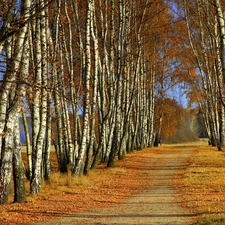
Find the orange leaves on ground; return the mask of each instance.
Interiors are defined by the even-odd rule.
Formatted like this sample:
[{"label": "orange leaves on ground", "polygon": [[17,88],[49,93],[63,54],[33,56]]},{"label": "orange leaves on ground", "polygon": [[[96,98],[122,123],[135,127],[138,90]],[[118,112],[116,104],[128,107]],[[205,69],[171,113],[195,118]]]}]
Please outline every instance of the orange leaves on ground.
[{"label": "orange leaves on ground", "polygon": [[55,217],[71,214],[84,212],[86,210],[90,210],[121,203],[130,196],[140,191],[146,187],[146,181],[144,172],[138,168],[146,163],[146,159],[140,155],[142,151],[141,151],[128,155],[127,155],[125,160],[117,162],[115,167],[107,169],[105,165],[100,165],[87,176],[76,178],[72,178],[65,175],[61,175],[56,172],[52,172],[52,180],[50,185],[44,185],[39,195],[28,195],[26,204],[18,204],[0,205],[0,224],[6,224],[10,225],[15,224],[23,224],[38,221],[50,220]]}]

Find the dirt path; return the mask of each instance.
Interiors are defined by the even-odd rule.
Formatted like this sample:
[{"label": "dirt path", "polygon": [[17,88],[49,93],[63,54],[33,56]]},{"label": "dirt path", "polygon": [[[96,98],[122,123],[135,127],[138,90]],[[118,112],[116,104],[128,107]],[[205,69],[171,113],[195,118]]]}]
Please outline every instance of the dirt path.
[{"label": "dirt path", "polygon": [[68,225],[72,224],[79,225],[119,225],[143,224],[148,225],[187,225],[192,224],[196,215],[193,214],[184,210],[177,201],[176,195],[177,195],[174,189],[171,185],[172,180],[174,176],[185,164],[192,151],[190,148],[178,148],[161,151],[153,158],[148,158],[148,164],[143,168],[139,168],[145,171],[149,184],[149,190],[134,196],[122,204],[117,206],[89,212],[69,216],[45,222],[46,225],[53,224],[55,225],[60,224]]}]

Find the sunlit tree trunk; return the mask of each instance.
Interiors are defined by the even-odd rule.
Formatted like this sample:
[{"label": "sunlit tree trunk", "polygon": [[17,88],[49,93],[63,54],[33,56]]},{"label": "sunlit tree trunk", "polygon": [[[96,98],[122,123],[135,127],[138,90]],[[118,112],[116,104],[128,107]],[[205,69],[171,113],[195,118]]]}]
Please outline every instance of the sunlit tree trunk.
[{"label": "sunlit tree trunk", "polygon": [[48,93],[48,101],[47,116],[46,133],[46,135],[43,148],[43,175],[44,179],[48,184],[50,181],[51,164],[50,160],[51,146],[51,137],[52,131],[51,133],[52,123],[51,106],[51,95],[52,94]]},{"label": "sunlit tree trunk", "polygon": [[[101,14],[100,19],[103,41],[102,39],[104,52],[103,56],[101,69],[98,80],[99,88],[97,101],[98,101],[99,114],[98,118],[99,126],[99,137],[98,146],[92,165],[92,169],[96,167],[97,163],[101,157],[101,162],[107,162],[111,150],[112,142],[113,132],[115,125],[115,117],[113,105],[114,105],[115,77],[114,59],[115,35],[115,23],[114,19],[115,15],[115,7],[114,0],[110,0],[110,5],[107,0],[105,0],[104,5],[101,5]],[[110,17],[110,21],[106,21],[108,17]],[[110,11],[108,10],[110,7]]]},{"label": "sunlit tree trunk", "polygon": [[93,19],[92,14],[93,13],[94,1],[92,0],[87,0],[86,3],[87,7],[86,16],[86,46],[85,50],[86,56],[86,71],[84,79],[85,79],[85,89],[84,104],[83,121],[82,130],[82,134],[81,145],[78,153],[78,157],[75,160],[75,161],[72,172],[74,177],[75,176],[79,176],[83,174],[84,159],[88,141],[89,141],[88,133],[89,129],[89,122],[90,102],[90,89],[91,69],[91,24]]},{"label": "sunlit tree trunk", "polygon": [[16,111],[12,112],[13,113],[7,112],[6,118],[8,121],[5,126],[3,132],[4,135],[2,139],[2,143],[1,148],[2,150],[0,166],[1,166],[0,171],[1,182],[0,185],[1,189],[0,190],[0,204],[6,204],[8,203],[8,199],[9,193],[12,183],[12,162],[13,158],[14,142],[13,144],[14,134],[13,134],[15,118],[17,115]]},{"label": "sunlit tree trunk", "polygon": [[155,103],[154,99],[154,95],[155,77],[155,65],[153,65],[149,72],[150,74],[149,79],[151,79],[147,82],[149,82],[148,94],[147,98],[149,102],[148,107],[149,116],[148,117],[148,139],[148,147],[152,147],[153,146],[154,138],[153,133],[154,135],[154,103]]},{"label": "sunlit tree trunk", "polygon": [[35,66],[34,70],[35,82],[33,91],[34,95],[32,106],[33,119],[32,130],[33,131],[32,136],[33,140],[32,145],[33,150],[32,155],[32,176],[30,184],[30,192],[34,194],[38,194],[40,192],[42,175],[42,163],[43,158],[42,158],[44,142],[46,132],[47,116],[47,96],[48,80],[47,59],[46,26],[45,19],[46,21],[46,14],[43,10],[39,17],[38,17],[33,21],[35,28],[34,33],[33,40],[35,44],[34,51],[34,60]]},{"label": "sunlit tree trunk", "polygon": [[[26,110],[27,101],[26,96],[26,90],[27,86],[24,86],[23,95],[23,100],[20,112],[23,121],[24,131],[26,139],[26,145],[27,161],[27,165],[26,174],[28,179],[30,180],[32,176],[32,151],[30,137],[29,124],[31,123],[30,118]],[[30,38],[30,32],[28,32],[28,36],[26,42],[26,44],[24,44],[24,51],[21,69],[21,73],[23,74],[24,78],[24,80],[28,80],[29,78],[29,67],[30,63],[29,62],[30,54],[29,43],[28,39]],[[28,93],[30,91],[27,91],[27,95]],[[29,27],[30,29],[30,25],[29,23]]]},{"label": "sunlit tree trunk", "polygon": [[62,109],[60,98],[60,91],[57,84],[58,84],[59,81],[57,72],[55,72],[53,76],[54,88],[54,95],[55,113],[56,131],[57,132],[56,136],[56,140],[54,140],[54,144],[56,153],[58,160],[58,165],[60,172],[64,173],[67,172],[67,160],[65,151],[63,143],[63,127],[62,122],[61,107]]},{"label": "sunlit tree trunk", "polygon": [[[163,64],[161,73],[160,78],[160,83],[161,87],[159,92],[161,100],[161,105],[159,107],[159,112],[158,110],[159,117],[159,121],[157,121],[158,123],[155,127],[155,135],[154,146],[157,147],[160,143],[162,136],[161,138],[162,126],[164,112],[164,108],[165,94],[164,86],[165,78],[165,74],[164,62],[161,63]],[[160,59],[163,60],[165,59]]]},{"label": "sunlit tree trunk", "polygon": [[19,124],[18,118],[16,117],[15,116],[14,129],[14,135],[13,139],[14,143],[13,158],[13,170],[14,190],[14,202],[20,203],[24,203],[26,200],[26,183],[25,169],[24,164],[22,159],[20,143]]},{"label": "sunlit tree trunk", "polygon": [[0,173],[1,179],[0,200],[0,204],[4,204],[8,203],[8,198],[9,192],[12,186],[12,176],[13,174],[14,186],[14,202],[23,202],[26,200],[25,181],[25,171],[20,149],[19,130],[18,112],[19,110],[20,96],[23,91],[23,86],[19,84],[11,88],[11,92],[9,93],[8,100],[9,107],[7,110],[6,119],[6,123],[3,132],[3,136],[1,150],[2,148],[1,161],[0,160],[1,166]]},{"label": "sunlit tree trunk", "polygon": [[217,45],[217,49],[220,49],[219,54],[217,50],[218,58],[218,62],[217,66],[218,72],[218,78],[217,76],[218,82],[218,86],[220,95],[221,109],[220,118],[221,116],[220,123],[220,139],[221,147],[219,147],[219,151],[220,150],[225,146],[225,115],[224,111],[225,103],[225,96],[224,92],[225,80],[225,24],[224,13],[221,6],[220,0],[215,0],[215,4],[217,11],[216,11],[219,34],[219,41],[216,40]]},{"label": "sunlit tree trunk", "polygon": [[[73,55],[72,46],[72,29],[70,25],[69,28],[69,42],[67,47],[65,30],[62,25],[62,34],[63,50],[65,51],[60,51],[60,58],[61,62],[60,71],[62,75],[61,82],[62,89],[61,87],[62,93],[61,99],[62,105],[62,114],[63,134],[63,141],[67,160],[67,164],[73,165],[73,151],[72,140],[71,127],[69,108],[69,102],[66,97],[67,96],[66,79],[67,74],[64,71],[66,70],[66,66],[63,66],[63,62],[64,54],[66,59],[68,71],[71,78],[73,77],[73,57],[70,56]],[[70,83],[71,94],[74,94],[75,88],[74,90],[73,82]],[[69,25],[70,23],[70,19],[68,15],[67,17]],[[65,10],[67,13],[66,9],[67,7],[65,3]]]},{"label": "sunlit tree trunk", "polygon": [[[14,143],[14,125],[15,119],[18,115],[18,104],[20,100],[19,96],[21,95],[21,87],[16,91],[17,86],[16,81],[17,80],[23,52],[24,48],[25,41],[27,33],[27,23],[16,35],[6,40],[5,47],[6,54],[7,60],[7,69],[4,75],[3,80],[4,81],[1,87],[0,98],[1,103],[0,106],[0,134],[1,132],[0,141],[0,204],[4,204],[8,202],[8,198],[9,190],[11,182],[12,174],[12,162]],[[28,0],[22,2],[23,8],[21,11],[21,15],[28,15],[28,11],[32,2]],[[12,13],[11,11],[8,13]]]},{"label": "sunlit tree trunk", "polygon": [[215,4],[217,12],[217,17],[219,28],[220,36],[220,45],[221,53],[222,69],[223,77],[223,81],[225,84],[225,24],[224,13],[221,6],[220,0],[215,0]]},{"label": "sunlit tree trunk", "polygon": [[125,13],[125,0],[119,0],[118,3],[119,18],[118,23],[118,33],[117,50],[117,54],[116,58],[117,62],[116,75],[116,80],[115,101],[114,106],[116,111],[115,112],[115,126],[114,130],[112,146],[107,165],[109,167],[113,166],[116,157],[119,152],[121,143],[122,131],[123,127],[122,120],[122,101],[121,103],[122,97],[122,81],[123,77],[124,61],[125,47],[124,49],[125,37],[125,20],[126,22]]},{"label": "sunlit tree trunk", "polygon": [[53,69],[53,97],[55,113],[56,133],[55,135],[54,133],[54,139],[53,141],[58,161],[58,166],[61,173],[65,173],[67,172],[67,168],[68,160],[66,153],[66,148],[64,140],[64,120],[65,116],[64,112],[64,108],[65,99],[64,101],[65,96],[63,96],[64,90],[63,92],[64,86],[64,74],[63,53],[63,49],[62,49],[65,43],[64,43],[62,38],[63,32],[62,23],[61,25],[60,18],[61,14],[62,4],[61,0],[58,2],[56,14],[54,24],[54,33],[52,33],[53,45],[53,58],[54,58],[53,62],[59,62],[56,67],[56,68]]},{"label": "sunlit tree trunk", "polygon": [[[78,38],[79,56],[80,62],[80,66],[78,74],[79,74],[79,79],[78,88],[75,93],[72,94],[72,102],[74,118],[74,122],[73,125],[74,129],[74,133],[73,137],[74,141],[73,140],[74,146],[73,163],[74,165],[75,160],[78,156],[79,148],[81,144],[81,122],[80,117],[78,114],[78,102],[79,94],[81,94],[80,90],[85,69],[86,61],[86,59],[84,49],[84,43],[83,37],[85,36],[83,31],[81,27],[82,22],[80,20],[80,16],[78,10],[78,5],[77,0],[73,0],[75,1],[72,1],[74,14],[74,20],[76,25]],[[71,76],[71,80],[72,80],[72,78],[74,83],[75,78]],[[70,92],[74,91],[74,89]],[[76,75],[75,73],[74,76]]]},{"label": "sunlit tree trunk", "polygon": [[27,175],[28,179],[30,179],[32,175],[32,151],[31,147],[29,131],[28,126],[27,118],[26,113],[25,113],[23,108],[22,107],[21,113],[23,121],[24,129],[26,140],[26,145],[27,161]]},{"label": "sunlit tree trunk", "polygon": [[[47,45],[46,46],[45,45],[43,50],[46,49],[46,53],[47,53],[46,57],[46,61],[45,61],[47,69],[46,73],[47,75],[47,81],[46,86],[47,90],[46,97],[46,105],[47,103],[46,110],[47,110],[46,115],[47,116],[46,121],[46,128],[44,141],[43,146],[43,175],[44,179],[48,184],[50,181],[51,164],[50,159],[51,150],[52,138],[52,101],[53,92],[52,94],[53,88],[52,90],[53,81],[50,77],[49,72],[51,69],[50,59],[53,53],[53,46],[52,39],[49,27],[49,20],[45,19],[45,29],[44,31]],[[46,9],[46,13],[48,14],[49,13],[48,9]]]},{"label": "sunlit tree trunk", "polygon": [[[78,144],[77,141],[77,117],[78,111],[77,107],[78,103],[77,94],[78,96],[78,91],[75,87],[75,78],[76,72],[74,69],[74,59],[73,57],[68,57],[67,55],[66,60],[67,58],[68,69],[70,80],[70,84],[71,102],[73,117],[73,123],[69,122],[70,120],[68,117],[68,121],[67,126],[69,130],[68,137],[69,157],[69,161],[71,165],[74,163],[74,154],[76,154],[74,149],[77,149]],[[74,52],[73,45],[74,45],[73,40],[73,26],[72,28],[73,23],[68,11],[68,7],[69,3],[65,2],[65,11],[68,23],[68,33],[69,38],[68,45],[68,51],[70,55],[70,56],[73,55],[73,50]],[[73,125],[73,131],[74,146],[72,146],[72,133],[70,130]],[[76,9],[72,8],[75,12],[74,19],[74,21],[78,20],[78,16],[76,14]],[[77,1],[73,1],[73,3],[77,8]],[[79,24],[77,25],[78,33],[80,32]],[[81,44],[82,46],[82,40],[80,40]]]},{"label": "sunlit tree trunk", "polygon": [[124,24],[124,54],[122,81],[121,100],[121,137],[118,155],[118,159],[120,160],[124,159],[125,155],[127,152],[127,144],[129,133],[128,135],[129,128],[131,121],[131,117],[130,117],[132,109],[134,97],[132,94],[134,87],[135,78],[136,74],[132,73],[131,63],[131,59],[130,55],[131,51],[131,44],[129,39],[129,35],[127,35],[131,33],[131,23],[130,19],[131,13],[130,3],[126,2],[124,4],[124,18],[123,16]]},{"label": "sunlit tree trunk", "polygon": [[100,63],[100,56],[98,47],[99,43],[98,39],[98,35],[96,27],[95,8],[93,5],[92,18],[90,28],[93,41],[94,49],[94,72],[92,76],[92,97],[90,113],[90,132],[89,136],[90,136],[89,140],[89,144],[87,147],[86,160],[85,162],[84,173],[87,174],[91,167],[92,163],[91,163],[94,150],[95,150],[96,134],[95,134],[97,111],[97,95],[98,79],[98,75],[101,70],[99,63]]}]

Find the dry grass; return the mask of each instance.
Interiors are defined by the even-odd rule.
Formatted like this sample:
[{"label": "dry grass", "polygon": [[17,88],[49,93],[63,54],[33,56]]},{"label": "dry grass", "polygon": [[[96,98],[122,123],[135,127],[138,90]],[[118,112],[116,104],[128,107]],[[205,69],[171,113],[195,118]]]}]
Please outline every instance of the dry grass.
[{"label": "dry grass", "polygon": [[32,222],[49,220],[55,217],[76,213],[80,213],[86,210],[95,209],[109,206],[123,202],[124,200],[146,188],[147,183],[145,179],[146,174],[138,168],[145,165],[146,161],[146,157],[153,157],[157,154],[165,149],[180,146],[187,148],[193,148],[195,150],[188,163],[188,167],[179,172],[173,183],[181,194],[180,201],[183,202],[183,206],[194,212],[199,214],[199,221],[195,224],[202,225],[212,225],[225,224],[225,153],[217,151],[216,147],[209,147],[206,140],[196,143],[191,143],[172,145],[163,145],[162,147],[147,149],[130,154],[126,156],[125,160],[117,162],[115,167],[107,169],[105,165],[100,165],[87,176],[76,178],[58,173],[56,169],[56,160],[53,152],[51,157],[53,169],[51,176],[51,184],[43,184],[40,195],[29,195],[29,183],[27,183],[27,202],[23,204],[18,204],[0,205],[0,224],[26,224]]},{"label": "dry grass", "polygon": [[[80,213],[86,210],[95,209],[109,206],[120,203],[132,195],[142,190],[146,187],[145,174],[139,168],[146,163],[146,158],[141,153],[146,154],[150,156],[155,154],[150,149],[127,155],[125,160],[117,162],[115,167],[107,169],[105,165],[100,165],[94,170],[90,172],[88,176],[84,176],[79,178],[75,178],[57,173],[54,167],[51,176],[51,184],[43,184],[40,195],[29,195],[29,184],[27,181],[27,202],[23,204],[13,204],[11,199],[11,203],[8,205],[0,205],[0,224],[5,224],[9,225],[16,224],[25,224],[37,221],[43,221],[53,219],[54,217],[77,213]],[[56,166],[54,155],[52,152],[52,165]]]},{"label": "dry grass", "polygon": [[189,210],[199,214],[199,220],[196,224],[200,225],[201,224],[210,225],[225,224],[225,161],[225,153],[217,151],[217,148],[204,145],[199,145],[195,147],[196,151],[191,157],[189,166],[183,171],[184,175],[182,180],[178,179],[175,180],[175,184],[176,186],[182,194],[182,200],[184,204]]}]

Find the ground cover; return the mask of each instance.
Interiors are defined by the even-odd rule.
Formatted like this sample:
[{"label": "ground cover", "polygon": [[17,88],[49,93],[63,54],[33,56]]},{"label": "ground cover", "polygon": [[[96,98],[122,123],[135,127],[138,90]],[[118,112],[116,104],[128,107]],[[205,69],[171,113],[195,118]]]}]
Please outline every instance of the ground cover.
[{"label": "ground cover", "polygon": [[44,184],[40,194],[31,196],[29,193],[29,183],[27,183],[27,202],[23,204],[12,204],[12,196],[9,205],[0,205],[0,224],[27,224],[33,222],[39,222],[53,219],[57,217],[83,212],[92,209],[104,208],[110,206],[114,206],[125,201],[134,195],[144,190],[151,185],[146,179],[146,175],[145,171],[138,168],[147,164],[146,157],[154,157],[163,152],[174,147],[182,149],[187,148],[193,149],[191,157],[176,174],[171,184],[175,187],[178,193],[180,193],[178,202],[182,202],[183,207],[190,211],[199,215],[199,220],[195,225],[201,225],[205,224],[210,225],[225,224],[225,153],[217,151],[216,147],[209,147],[206,143],[202,144],[190,144],[173,146],[169,145],[164,145],[158,148],[151,148],[129,154],[126,157],[124,161],[117,161],[116,166],[112,168],[108,168],[104,165],[100,165],[87,176],[74,179],[70,174],[62,175],[57,172],[56,167],[56,160],[52,152],[52,172],[50,184]]},{"label": "ground cover", "polygon": [[179,179],[174,179],[174,184],[182,195],[181,196],[183,206],[187,208],[191,211],[196,213],[199,215],[199,219],[196,225],[214,225],[225,224],[225,192],[224,194],[225,186],[225,153],[217,151],[217,148],[205,145],[203,146],[198,145],[193,147],[197,150],[193,154],[189,161],[189,166],[179,173],[183,174],[181,179],[177,177]]},{"label": "ground cover", "polygon": [[56,160],[53,152],[52,159],[53,170],[52,172],[50,184],[44,184],[40,194],[35,196],[29,194],[29,184],[27,181],[27,202],[23,204],[12,204],[12,196],[9,205],[0,205],[0,224],[5,224],[9,225],[16,224],[25,224],[33,222],[53,219],[55,217],[78,213],[91,209],[105,207],[121,203],[126,199],[142,190],[146,187],[145,173],[137,168],[146,163],[146,159],[143,155],[144,153],[153,156],[155,151],[154,149],[144,149],[144,150],[132,153],[126,156],[125,160],[117,162],[114,168],[106,168],[106,165],[99,165],[97,169],[91,171],[89,175],[79,178],[72,178],[70,174],[62,175],[56,172]]},{"label": "ground cover", "polygon": [[[59,224],[62,225],[94,225],[99,224],[116,225],[132,225],[136,224],[141,225],[188,225],[193,224],[196,219],[196,213],[191,213],[186,209],[181,207],[180,203],[176,198],[175,188],[171,186],[171,181],[176,173],[181,169],[187,165],[187,160],[193,151],[193,149],[189,147],[167,147],[169,148],[157,149],[157,153],[153,156],[142,152],[141,155],[148,161],[144,165],[140,165],[138,169],[144,172],[146,181],[148,185],[145,185],[145,189],[127,199],[123,203],[112,206],[99,209],[90,209],[83,213],[76,213],[68,216],[58,217],[52,220],[44,222],[45,225]],[[35,225],[43,225],[43,221],[42,223],[35,223]]]}]

